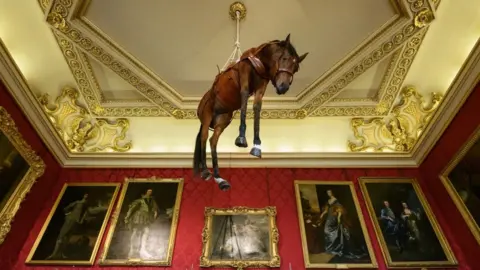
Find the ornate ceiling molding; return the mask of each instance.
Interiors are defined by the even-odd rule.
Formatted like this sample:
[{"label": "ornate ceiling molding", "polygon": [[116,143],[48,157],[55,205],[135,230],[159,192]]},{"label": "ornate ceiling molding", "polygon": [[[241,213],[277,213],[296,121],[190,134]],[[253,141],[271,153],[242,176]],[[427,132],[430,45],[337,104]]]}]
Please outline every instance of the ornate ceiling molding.
[{"label": "ornate ceiling molding", "polygon": [[68,39],[58,34],[58,31],[53,30],[53,33],[61,50],[86,102],[88,110],[95,116],[106,117],[137,117],[141,116],[150,117],[167,117],[171,115],[158,106],[154,105],[146,106],[138,106],[134,107],[130,106],[104,106],[101,102],[101,91],[99,88],[98,83],[92,72],[91,67],[88,61],[86,61],[86,55],[82,52]]},{"label": "ornate ceiling molding", "polygon": [[[221,166],[230,167],[253,167],[318,168],[383,167],[418,167],[460,108],[480,79],[480,43],[477,43],[440,104],[425,130],[410,153],[400,152],[387,153],[383,152],[369,153],[365,152],[345,153],[265,153],[262,159],[253,159],[246,153],[219,153]],[[185,168],[191,166],[191,153],[122,153],[73,153],[68,151],[51,123],[42,111],[37,99],[32,93],[5,47],[0,43],[0,75],[11,93],[61,166],[68,168],[94,167],[99,168],[123,168],[127,167],[146,168]]]},{"label": "ornate ceiling molding", "polygon": [[129,127],[129,119],[121,118],[111,121],[104,119],[99,119],[92,118],[85,108],[79,104],[78,100],[79,96],[79,92],[75,88],[65,87],[62,91],[61,95],[56,98],[53,105],[49,104],[49,97],[47,93],[39,97],[39,101],[48,117],[70,152],[74,153],[119,152],[126,152],[131,149],[132,145],[131,141],[126,139],[126,134]]},{"label": "ornate ceiling molding", "polygon": [[[276,107],[283,107],[288,109],[272,109],[272,101],[266,100],[262,118],[269,119],[301,119],[306,117],[341,116],[369,117],[386,115],[393,105],[393,101],[399,92],[397,82],[401,84],[428,28],[427,26],[434,18],[434,8],[428,0],[392,0],[400,13],[400,18],[388,26],[391,31],[384,29],[359,49],[374,46],[369,54],[358,51],[342,61],[343,63],[308,87],[295,101],[276,101]],[[70,55],[65,55],[66,50],[62,49],[69,65],[73,62],[67,58],[76,58],[79,63],[70,67],[77,81],[81,80],[82,75],[90,83],[78,86],[87,101],[87,106],[94,116],[106,117],[151,116],[172,116],[178,119],[196,119],[196,109],[191,108],[199,101],[191,99],[184,99],[163,81],[165,95],[155,89],[159,88],[143,79],[145,74],[153,74],[144,67],[129,68],[113,55],[119,55],[135,65],[136,60],[121,50],[115,42],[103,36],[86,20],[82,19],[82,13],[89,1],[74,2],[70,0],[54,1],[50,4],[47,0],[39,0],[41,6],[47,14],[47,21],[53,28],[60,46],[74,47],[69,51]],[[400,59],[392,61],[383,79],[382,85],[376,98],[371,101],[374,105],[351,106],[347,105],[335,105],[335,97],[351,82],[385,57],[400,52]],[[146,99],[135,101],[135,105],[101,101],[101,93],[89,63],[89,58],[80,55],[84,52],[119,75],[138,90]],[[107,41],[109,49],[103,48],[99,40]],[[359,99],[339,100],[345,102],[359,102]],[[313,94],[316,88],[323,89],[319,94]],[[112,54],[111,48],[116,48],[118,54]],[[250,118],[254,115],[250,112],[246,117]],[[344,75],[337,76],[340,70]],[[139,70],[143,75],[134,73]],[[89,38],[93,35],[101,38]],[[416,40],[412,44],[409,40]]]},{"label": "ornate ceiling molding", "polygon": [[356,142],[348,141],[348,147],[351,152],[404,152],[409,153],[413,148],[431,119],[433,114],[438,107],[443,96],[433,92],[430,104],[426,104],[424,98],[418,93],[414,87],[408,86],[402,91],[400,103],[394,107],[391,114],[386,117],[369,119],[359,118],[352,119],[351,124]]},{"label": "ornate ceiling molding", "polygon": [[369,106],[321,106],[308,116],[321,116],[325,117],[338,116],[351,116],[360,117],[383,116],[387,114],[392,108],[395,99],[399,93],[402,85],[410,67],[419,49],[427,31],[427,29],[420,31],[407,42],[400,50],[396,52],[384,76],[379,92],[374,100],[378,104]]}]

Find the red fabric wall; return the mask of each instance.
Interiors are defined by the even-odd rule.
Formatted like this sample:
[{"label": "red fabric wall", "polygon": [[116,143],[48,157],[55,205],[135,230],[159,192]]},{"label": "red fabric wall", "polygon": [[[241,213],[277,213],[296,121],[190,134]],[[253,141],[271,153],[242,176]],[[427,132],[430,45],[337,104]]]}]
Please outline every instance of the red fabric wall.
[{"label": "red fabric wall", "polygon": [[440,220],[446,235],[458,259],[463,265],[467,265],[473,270],[480,269],[480,246],[473,236],[457,208],[447,192],[439,177],[443,170],[454,157],[475,130],[480,124],[480,84],[478,84],[454,119],[421,166],[420,169],[422,177],[425,181],[425,187],[431,196],[429,196],[430,203],[434,205],[437,213],[443,213]]},{"label": "red fabric wall", "polygon": [[[392,176],[419,177],[419,171],[414,169],[257,169],[223,169],[223,176],[227,179],[231,180],[232,188],[230,192],[221,192],[213,181],[207,182],[192,179],[190,169],[67,169],[62,171],[59,182],[123,182],[126,177],[146,177],[155,176],[163,178],[174,178],[183,177],[185,181],[172,265],[165,269],[189,269],[193,263],[195,269],[199,269],[199,260],[201,253],[201,235],[204,224],[204,208],[208,206],[215,207],[245,206],[252,207],[277,206],[277,225],[280,232],[279,250],[282,261],[282,269],[288,269],[288,264],[292,263],[292,269],[304,269],[303,257],[294,190],[293,181],[298,179],[309,180],[352,180],[356,182],[357,178],[363,176]],[[42,270],[53,269],[50,267],[24,267],[24,262],[49,212],[49,207],[45,207],[40,214],[21,252],[15,269],[31,269]],[[381,254],[377,241],[372,237],[372,242],[381,269],[386,269]],[[363,198],[357,186],[357,194],[361,202],[363,213],[367,218],[367,209],[364,207]],[[373,226],[366,218],[371,237],[374,235]],[[52,192],[58,194],[63,184],[59,183]],[[46,205],[53,205],[56,197],[52,195]],[[137,268],[110,267],[107,269],[135,269]],[[69,267],[55,267],[59,270],[71,269]],[[101,269],[105,268],[96,265],[90,269]]]},{"label": "red fabric wall", "polygon": [[0,80],[0,106],[4,107],[13,118],[19,130],[25,139],[39,156],[42,158],[46,165],[46,169],[44,174],[33,186],[30,192],[27,196],[16,216],[10,232],[7,236],[4,243],[0,247],[0,269],[4,270],[11,269],[16,269],[12,266],[18,261],[18,253],[22,249],[32,227],[38,219],[39,214],[46,205],[43,204],[53,195],[50,192],[52,187],[58,180],[60,170],[60,166],[51,154],[34,129],[29,123],[27,119],[8,92]]}]

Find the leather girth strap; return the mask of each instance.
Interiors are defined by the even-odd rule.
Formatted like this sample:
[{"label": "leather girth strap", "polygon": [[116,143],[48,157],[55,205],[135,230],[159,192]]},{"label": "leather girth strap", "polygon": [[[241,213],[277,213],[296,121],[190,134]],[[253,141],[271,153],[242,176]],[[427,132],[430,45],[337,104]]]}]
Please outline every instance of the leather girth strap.
[{"label": "leather girth strap", "polygon": [[270,80],[270,76],[266,71],[265,65],[262,62],[256,55],[265,47],[272,43],[265,43],[260,46],[256,48],[252,48],[244,52],[238,61],[228,66],[222,73],[227,71],[231,69],[237,64],[242,61],[248,59],[254,68],[258,75],[264,79]]}]

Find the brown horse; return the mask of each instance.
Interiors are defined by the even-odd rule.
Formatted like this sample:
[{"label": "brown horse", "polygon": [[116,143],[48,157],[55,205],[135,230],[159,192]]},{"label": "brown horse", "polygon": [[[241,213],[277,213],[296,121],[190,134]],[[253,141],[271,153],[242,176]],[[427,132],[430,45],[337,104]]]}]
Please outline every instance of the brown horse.
[{"label": "brown horse", "polygon": [[259,134],[262,99],[269,81],[271,81],[278,95],[282,95],[286,93],[293,81],[293,76],[299,69],[299,64],[304,60],[308,53],[299,56],[290,41],[290,35],[283,41],[275,40],[245,51],[237,62],[231,65],[217,75],[211,89],[202,97],[197,110],[197,115],[201,123],[199,132],[196,139],[193,167],[195,177],[201,172],[201,178],[208,181],[212,175],[206,164],[206,143],[209,133],[209,129],[213,129],[213,134],[210,138],[210,143],[213,167],[213,174],[215,181],[219,186],[221,190],[228,190],[230,186],[229,182],[220,176],[217,153],[217,144],[220,136],[224,130],[231,122],[235,111],[240,109],[240,120],[239,135],[234,142],[236,146],[244,148],[249,147],[245,136],[246,128],[246,113],[249,96],[254,96],[254,134],[253,147],[249,154],[261,158],[261,142]]}]

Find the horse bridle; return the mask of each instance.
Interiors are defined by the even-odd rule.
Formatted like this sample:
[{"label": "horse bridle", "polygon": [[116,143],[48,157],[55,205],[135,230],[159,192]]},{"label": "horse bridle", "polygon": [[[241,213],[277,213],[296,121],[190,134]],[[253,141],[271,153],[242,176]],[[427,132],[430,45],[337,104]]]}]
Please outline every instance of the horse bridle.
[{"label": "horse bridle", "polygon": [[[286,68],[279,68],[279,62],[283,56],[285,52],[286,48],[285,47],[284,51],[276,61],[275,64],[275,71],[272,76],[268,76],[271,74],[266,74],[266,70],[265,66],[261,60],[256,56],[262,49],[271,44],[280,43],[280,41],[274,41],[272,42],[266,43],[258,47],[253,54],[250,50],[248,58],[257,72],[262,78],[270,80],[275,87],[276,87],[275,79],[279,74],[283,72],[287,73],[291,76],[290,79],[290,84],[292,83],[294,74],[293,70]],[[293,62],[294,61],[295,66],[298,65],[294,56]]]},{"label": "horse bridle", "polygon": [[[276,85],[275,80],[280,73],[284,72],[290,75],[290,80],[289,84],[293,83],[294,71],[286,68],[280,68],[279,66],[279,62],[280,60],[283,56],[285,52],[286,48],[285,47],[284,51],[277,60],[275,66],[276,70],[274,75],[272,79],[271,80],[272,84],[276,87]],[[297,64],[296,61],[297,61],[295,57],[293,57],[293,61],[295,65],[294,68]]]}]

